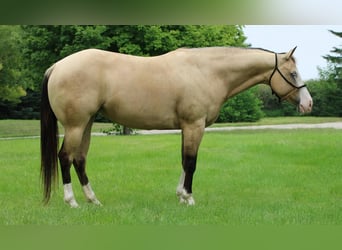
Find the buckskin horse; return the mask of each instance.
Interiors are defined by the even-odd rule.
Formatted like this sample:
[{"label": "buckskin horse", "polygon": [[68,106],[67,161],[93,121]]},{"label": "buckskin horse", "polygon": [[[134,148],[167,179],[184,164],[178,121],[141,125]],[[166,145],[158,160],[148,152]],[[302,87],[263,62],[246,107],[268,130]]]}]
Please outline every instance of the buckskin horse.
[{"label": "buckskin horse", "polygon": [[[182,145],[182,171],[176,192],[181,202],[190,205],[195,204],[192,192],[192,181],[195,170],[198,150],[205,128],[216,121],[221,106],[227,99],[259,83],[266,83],[281,101],[286,100],[298,106],[298,110],[302,113],[310,112],[313,104],[312,99],[298,72],[293,54],[296,48],[286,53],[277,53],[264,49],[224,47],[211,47],[207,48],[182,48],[156,57],[141,57],[93,49],[84,50],[68,56],[52,65],[45,73],[42,85],[41,108],[41,175],[44,188],[44,202],[48,204],[51,194],[51,186],[55,184],[58,173],[57,169],[59,159],[64,190],[64,201],[72,207],[78,207],[73,191],[71,182],[70,169],[73,164],[87,200],[92,203],[101,205],[91,186],[86,173],[86,159],[90,142],[92,124],[96,113],[101,112],[113,121],[131,128],[150,129],[181,129]],[[59,151],[57,119],[63,126],[65,133],[62,145]]]}]

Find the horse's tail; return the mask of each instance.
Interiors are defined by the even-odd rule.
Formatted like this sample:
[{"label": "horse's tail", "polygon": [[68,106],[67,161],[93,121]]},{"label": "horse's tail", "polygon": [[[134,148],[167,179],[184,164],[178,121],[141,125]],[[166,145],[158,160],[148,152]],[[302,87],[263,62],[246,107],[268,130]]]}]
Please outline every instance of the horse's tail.
[{"label": "horse's tail", "polygon": [[42,83],[41,102],[41,118],[40,122],[41,130],[41,138],[40,136],[41,144],[41,176],[43,184],[44,192],[44,196],[43,200],[46,205],[50,199],[51,193],[51,188],[52,184],[55,184],[58,176],[58,165],[57,161],[58,157],[57,154],[59,142],[58,139],[58,130],[57,119],[51,107],[48,96],[48,83],[50,75],[53,69],[52,65],[45,73],[44,78]]}]

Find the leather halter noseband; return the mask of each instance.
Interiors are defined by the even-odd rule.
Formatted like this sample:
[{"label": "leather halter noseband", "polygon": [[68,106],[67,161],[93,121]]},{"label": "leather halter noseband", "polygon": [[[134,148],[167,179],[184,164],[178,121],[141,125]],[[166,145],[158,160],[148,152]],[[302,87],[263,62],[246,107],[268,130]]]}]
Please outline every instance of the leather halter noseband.
[{"label": "leather halter noseband", "polygon": [[[271,88],[272,92],[272,94],[274,94],[278,97],[279,101],[280,102],[287,99],[287,98],[295,92],[304,87],[306,87],[306,84],[300,85],[302,86],[297,86],[295,85],[286,78],[279,69],[278,66],[278,64],[277,53],[273,53],[275,54],[275,67],[271,75],[270,76],[269,80],[269,84]],[[286,94],[282,96],[281,96],[277,93],[276,93],[272,87],[271,81],[273,76],[277,70],[280,75],[287,83],[293,87],[293,89]]]}]

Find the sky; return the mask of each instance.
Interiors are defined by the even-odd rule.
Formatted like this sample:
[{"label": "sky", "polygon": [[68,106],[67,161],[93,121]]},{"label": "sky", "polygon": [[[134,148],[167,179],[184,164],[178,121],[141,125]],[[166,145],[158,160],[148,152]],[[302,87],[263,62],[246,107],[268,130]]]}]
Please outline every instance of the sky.
[{"label": "sky", "polygon": [[322,57],[328,54],[332,54],[330,51],[335,47],[342,47],[342,40],[328,31],[331,30],[341,32],[342,30],[342,25],[246,25],[244,28],[244,33],[247,37],[246,42],[255,47],[267,49],[277,52],[286,52],[296,46],[298,46],[294,55],[296,58],[298,70],[303,80],[315,79],[318,78],[318,71],[317,67],[324,68],[327,66],[327,61]]}]

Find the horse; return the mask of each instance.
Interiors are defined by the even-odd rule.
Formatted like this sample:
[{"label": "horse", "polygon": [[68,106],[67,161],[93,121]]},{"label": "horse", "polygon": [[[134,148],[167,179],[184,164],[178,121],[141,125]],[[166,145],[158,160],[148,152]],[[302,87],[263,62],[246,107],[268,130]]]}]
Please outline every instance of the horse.
[{"label": "horse", "polygon": [[[280,101],[286,100],[296,105],[301,113],[311,112],[313,102],[309,92],[302,80],[296,66],[296,61],[293,55],[296,47],[286,53],[277,53],[262,48],[208,47],[206,48],[180,48],[162,55],[151,57],[142,57],[94,49],[88,49],[77,52],[58,61],[46,70],[42,84],[41,101],[41,173],[43,188],[43,201],[46,205],[50,201],[52,187],[56,184],[58,173],[58,159],[60,164],[64,193],[64,201],[72,207],[78,207],[72,188],[70,169],[73,164],[87,201],[97,205],[102,205],[96,196],[91,186],[86,173],[86,160],[90,142],[92,124],[96,114],[100,112],[113,121],[128,127],[140,129],[181,129],[181,156],[182,170],[176,192],[180,202],[189,205],[195,205],[192,189],[193,176],[196,169],[197,154],[205,128],[216,121],[220,108],[227,99],[257,84],[268,84]],[[65,130],[63,142],[59,151],[58,120]]]}]

